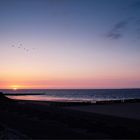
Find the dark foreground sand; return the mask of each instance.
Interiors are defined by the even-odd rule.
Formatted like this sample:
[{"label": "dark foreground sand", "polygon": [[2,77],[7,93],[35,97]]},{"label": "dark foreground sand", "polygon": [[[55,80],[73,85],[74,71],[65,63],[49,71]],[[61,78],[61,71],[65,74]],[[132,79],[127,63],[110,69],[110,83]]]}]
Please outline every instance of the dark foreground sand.
[{"label": "dark foreground sand", "polygon": [[116,104],[112,104],[96,105],[97,104],[88,106],[87,105],[85,106],[78,106],[66,107],[64,108],[75,110],[86,112],[101,114],[106,115],[116,116],[125,118],[136,119],[140,120],[140,103],[114,103]]},{"label": "dark foreground sand", "polygon": [[[140,106],[139,103],[124,104],[120,104],[100,105],[93,105],[81,106],[81,105],[74,107],[66,107],[66,103],[64,107],[58,103],[53,105],[47,102],[25,101],[20,101],[6,100],[4,101],[0,101],[0,139],[4,133],[5,133],[5,137],[8,136],[7,139],[64,139],[98,139],[96,138],[105,139],[103,138],[110,139],[133,139],[135,138],[140,139],[140,119],[134,117],[128,118],[124,117],[116,117],[117,112],[114,117],[109,114],[105,113],[101,114],[101,113],[97,111],[103,111],[110,107],[108,112],[112,112],[117,111],[122,108],[125,106],[123,110],[127,109],[128,111],[131,107],[132,113],[134,108],[135,110],[139,109],[136,105]],[[9,130],[9,128],[15,132],[14,135],[10,135],[10,137],[7,135],[12,133],[8,132],[6,134],[3,130],[5,129]],[[95,114],[94,112],[92,108],[96,108]],[[98,109],[101,107],[103,109]],[[128,112],[131,114],[131,111]]]}]

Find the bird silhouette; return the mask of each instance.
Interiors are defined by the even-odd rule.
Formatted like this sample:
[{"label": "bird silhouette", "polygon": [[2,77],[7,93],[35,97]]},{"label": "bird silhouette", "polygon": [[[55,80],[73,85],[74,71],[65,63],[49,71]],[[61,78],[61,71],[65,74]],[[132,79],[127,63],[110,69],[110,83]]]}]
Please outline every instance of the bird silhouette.
[{"label": "bird silhouette", "polygon": [[35,47],[30,49],[25,47],[24,47],[22,43],[17,44],[19,45],[13,44],[10,46],[13,48],[22,49],[23,51],[28,52],[36,50],[36,48]]}]

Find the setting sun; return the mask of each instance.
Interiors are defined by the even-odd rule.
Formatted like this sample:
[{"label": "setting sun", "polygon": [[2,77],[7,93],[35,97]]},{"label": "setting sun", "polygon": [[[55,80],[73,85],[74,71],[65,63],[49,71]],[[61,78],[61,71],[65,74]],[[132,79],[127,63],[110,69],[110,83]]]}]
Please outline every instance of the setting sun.
[{"label": "setting sun", "polygon": [[17,90],[17,88],[13,88],[13,90]]},{"label": "setting sun", "polygon": [[18,85],[13,85],[10,87],[14,90],[16,90],[20,88],[20,86]]}]

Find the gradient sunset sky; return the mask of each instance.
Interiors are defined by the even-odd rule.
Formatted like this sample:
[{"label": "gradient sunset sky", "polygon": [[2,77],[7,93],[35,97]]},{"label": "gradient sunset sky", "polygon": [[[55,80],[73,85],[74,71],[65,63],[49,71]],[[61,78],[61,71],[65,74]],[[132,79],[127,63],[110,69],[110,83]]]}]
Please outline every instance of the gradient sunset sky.
[{"label": "gradient sunset sky", "polygon": [[0,0],[0,88],[77,88],[140,88],[140,0]]}]

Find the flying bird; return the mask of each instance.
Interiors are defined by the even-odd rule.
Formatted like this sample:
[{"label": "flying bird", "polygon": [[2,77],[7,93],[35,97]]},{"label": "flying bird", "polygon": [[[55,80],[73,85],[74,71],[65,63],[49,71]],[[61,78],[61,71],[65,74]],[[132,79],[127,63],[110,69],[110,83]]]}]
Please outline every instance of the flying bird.
[{"label": "flying bird", "polygon": [[17,44],[19,45],[14,44],[10,46],[13,47],[14,47],[18,49],[21,49],[27,53],[31,51],[36,50],[36,48],[35,47],[30,49],[31,48],[28,48],[24,47],[22,43]]},{"label": "flying bird", "polygon": [[20,42],[19,46],[23,46]]}]

